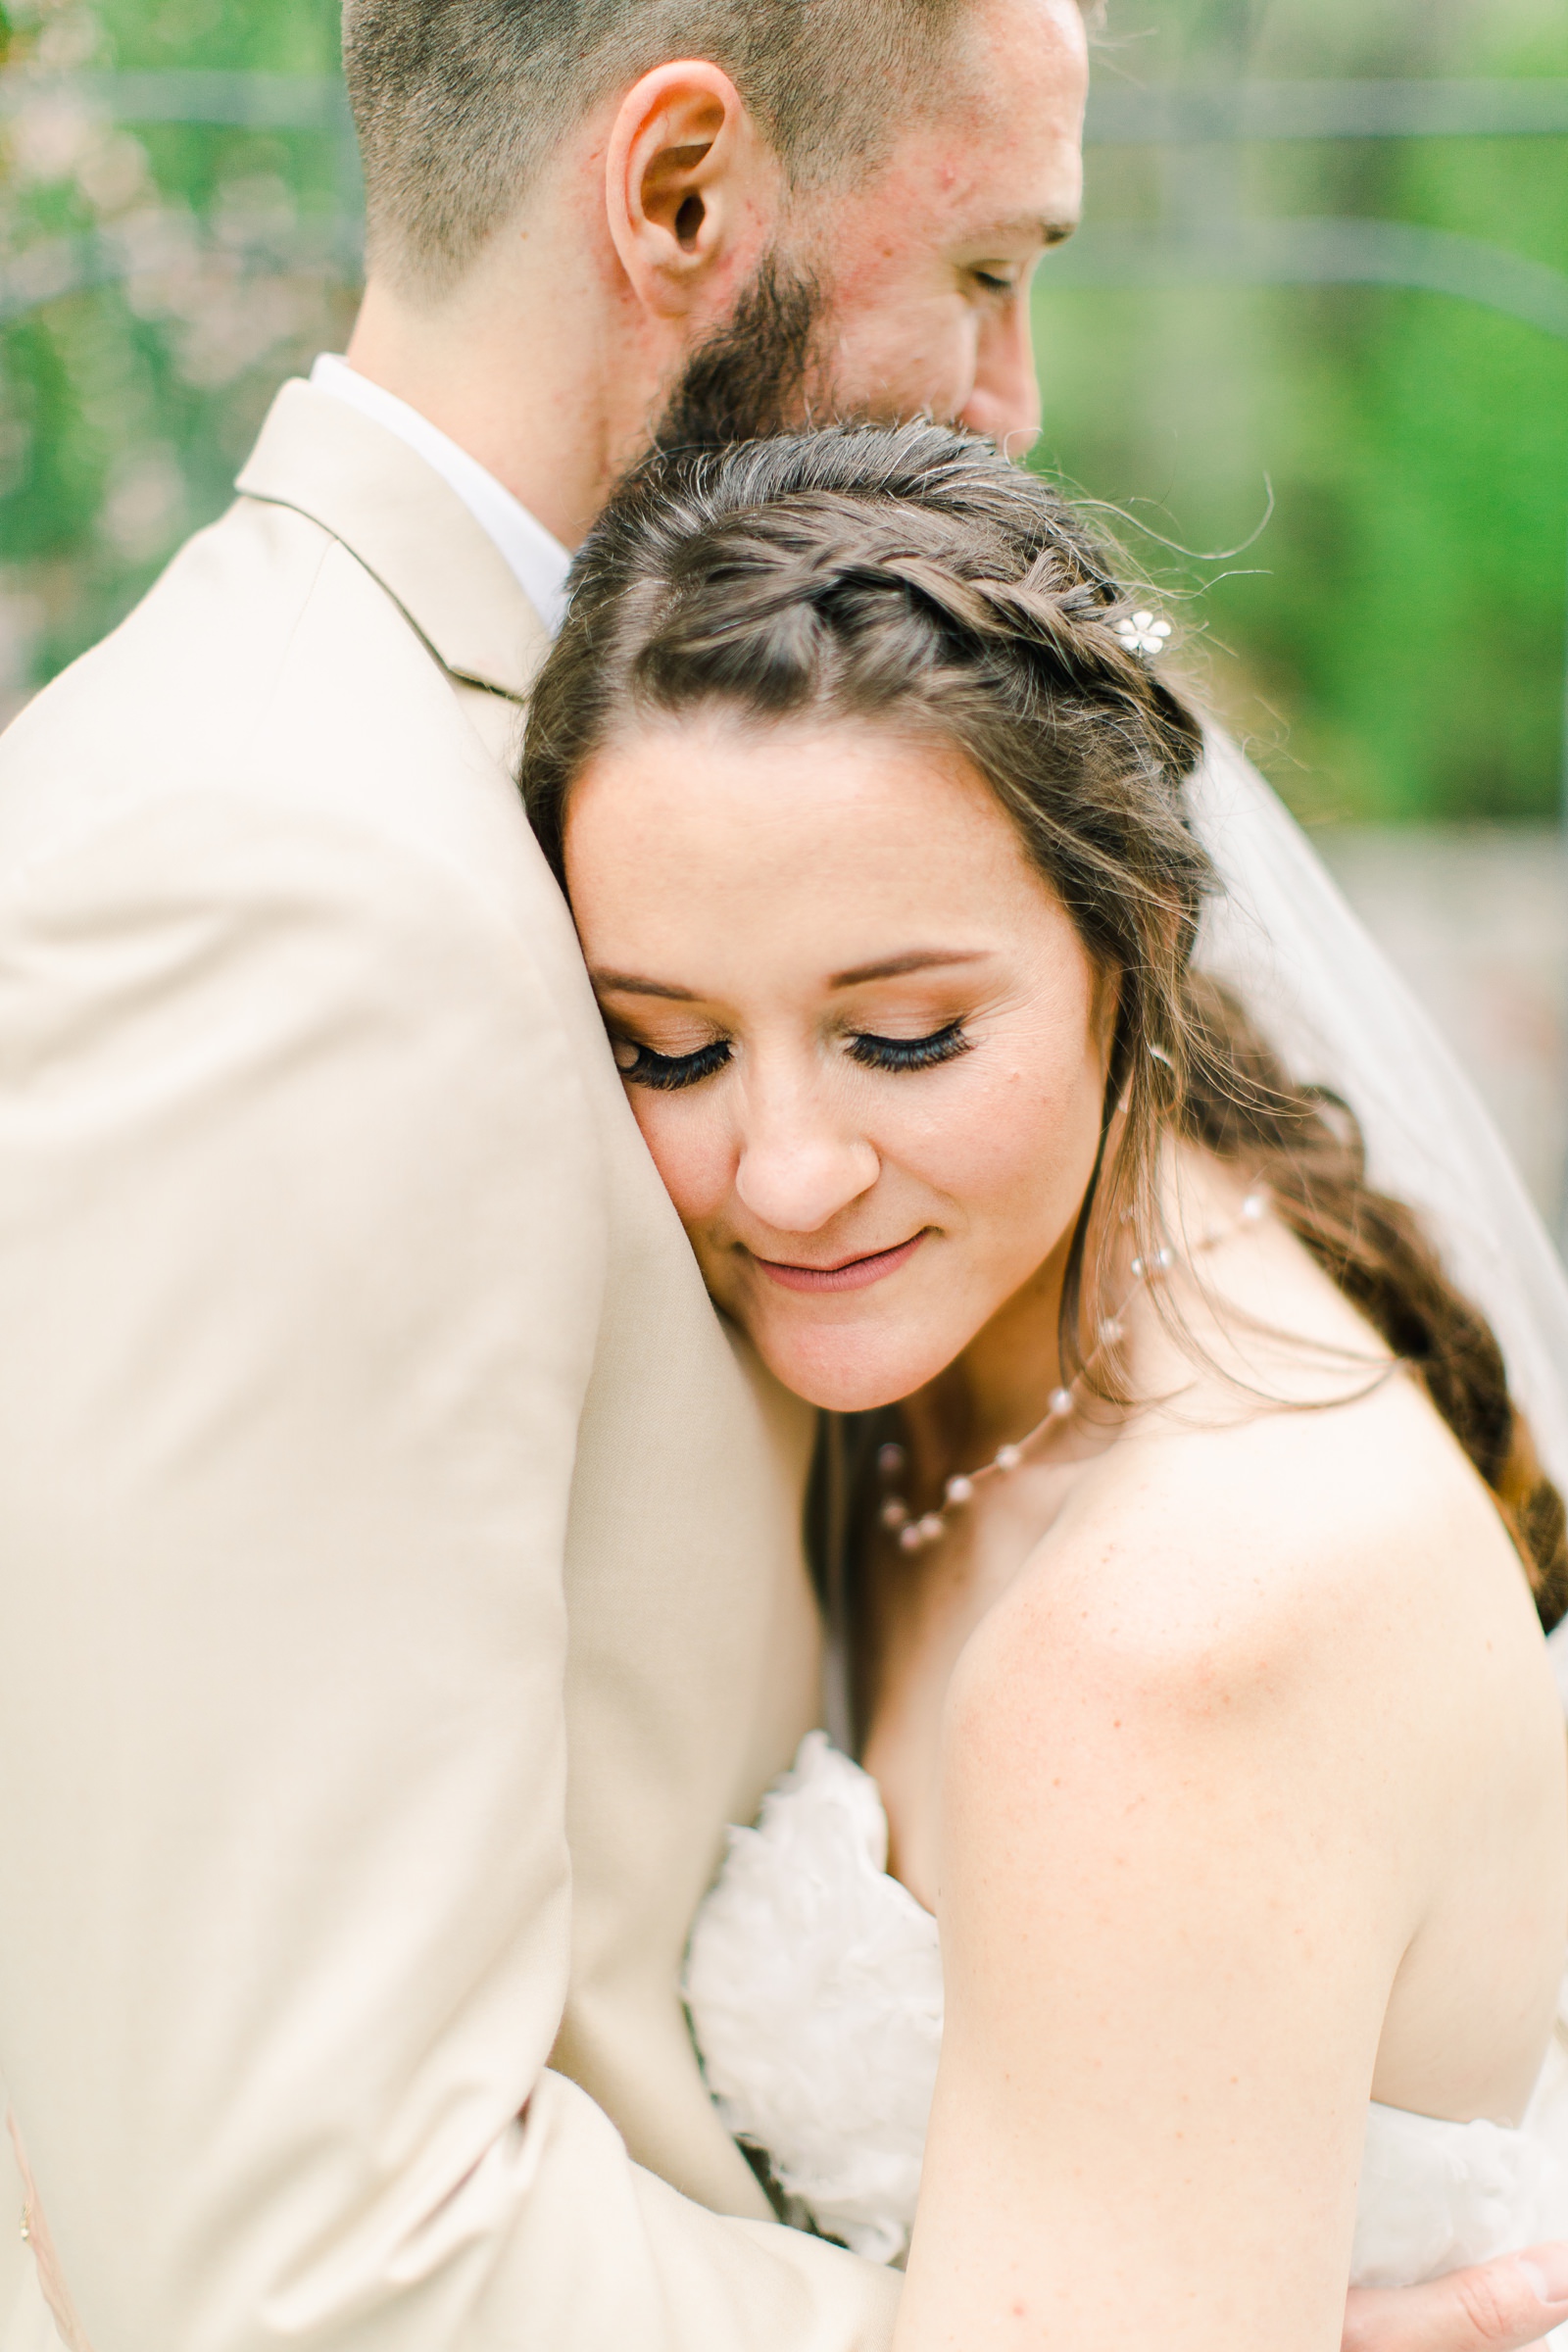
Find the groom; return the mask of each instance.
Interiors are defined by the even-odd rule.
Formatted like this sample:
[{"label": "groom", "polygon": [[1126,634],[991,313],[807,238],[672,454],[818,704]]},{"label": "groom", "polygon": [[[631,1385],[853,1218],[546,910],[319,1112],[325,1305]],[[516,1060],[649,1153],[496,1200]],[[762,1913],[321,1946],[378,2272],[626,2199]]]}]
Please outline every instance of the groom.
[{"label": "groom", "polygon": [[[795,1541],[809,1429],[716,1321],[625,1105],[563,907],[525,826],[507,767],[573,544],[648,438],[748,434],[835,410],[951,415],[1021,448],[1036,424],[1028,277],[1078,211],[1084,33],[1067,0],[350,0],[345,41],[370,202],[370,282],[349,356],[281,392],[227,517],[188,546],[135,615],[23,714],[0,760],[0,2060],[31,2176],[28,2226],[65,2341],[112,2352],[871,2352],[890,2338],[896,2279],[776,2225],[703,2091],[677,1997],[682,1945],[729,1819],[746,1819],[818,1709],[818,1626]],[[1568,2316],[1568,2256],[1352,2305],[1348,2335],[1378,2352],[1511,2347]],[[15,2344],[47,2340],[31,2268],[20,2282]],[[1268,2335],[1258,2313],[1215,2319],[1219,2352]]]}]

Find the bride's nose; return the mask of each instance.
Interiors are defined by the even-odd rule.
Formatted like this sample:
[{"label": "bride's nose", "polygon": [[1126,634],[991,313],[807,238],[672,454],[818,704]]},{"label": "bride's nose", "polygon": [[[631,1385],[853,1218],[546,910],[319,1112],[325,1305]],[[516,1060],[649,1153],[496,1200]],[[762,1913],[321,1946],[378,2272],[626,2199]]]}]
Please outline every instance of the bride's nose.
[{"label": "bride's nose", "polygon": [[826,1105],[813,1103],[792,1089],[787,1099],[754,1102],[743,1133],[735,1179],[737,1195],[751,1214],[777,1234],[812,1235],[874,1185],[880,1172],[879,1154],[856,1124],[839,1125]]}]

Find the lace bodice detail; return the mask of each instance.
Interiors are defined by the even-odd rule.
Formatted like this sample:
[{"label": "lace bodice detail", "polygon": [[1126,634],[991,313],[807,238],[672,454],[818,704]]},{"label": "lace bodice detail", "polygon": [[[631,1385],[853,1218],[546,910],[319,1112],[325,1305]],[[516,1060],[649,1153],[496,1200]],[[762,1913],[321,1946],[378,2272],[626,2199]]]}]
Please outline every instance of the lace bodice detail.
[{"label": "lace bodice detail", "polygon": [[[695,1924],[686,1967],[685,1995],[710,2086],[730,2131],[766,2153],[775,2180],[821,2230],[875,2260],[899,2262],[908,2243],[942,2034],[943,1990],[936,1920],[886,1871],[889,1827],[875,1782],[816,1732],[764,1801],[756,1829],[731,1831],[726,1861]],[[1559,2035],[1524,2128],[1441,2121],[1375,2104],[1369,2111],[1352,2263],[1355,2283],[1402,2285],[1568,2230],[1568,2052]]]}]

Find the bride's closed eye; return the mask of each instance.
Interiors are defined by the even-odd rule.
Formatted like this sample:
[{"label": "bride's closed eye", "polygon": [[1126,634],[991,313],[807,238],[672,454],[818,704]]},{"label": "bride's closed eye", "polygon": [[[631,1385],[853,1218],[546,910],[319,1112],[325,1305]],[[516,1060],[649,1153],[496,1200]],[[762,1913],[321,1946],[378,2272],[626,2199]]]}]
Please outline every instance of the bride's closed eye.
[{"label": "bride's closed eye", "polygon": [[611,1038],[616,1064],[626,1082],[661,1091],[676,1091],[695,1085],[724,1067],[733,1055],[729,1040],[719,1037],[691,1053],[679,1055],[663,1055],[647,1046],[622,1036]]},{"label": "bride's closed eye", "polygon": [[897,1072],[920,1070],[943,1064],[971,1050],[971,1042],[964,1033],[961,1022],[955,1020],[939,1030],[918,1039],[894,1039],[871,1033],[858,1032],[850,1037],[848,1049],[852,1057],[863,1066]]},{"label": "bride's closed eye", "polygon": [[[719,1037],[687,1054],[666,1055],[622,1035],[612,1040],[616,1064],[625,1082],[659,1091],[678,1091],[698,1084],[729,1064],[733,1051],[730,1041]],[[861,1066],[893,1073],[912,1072],[938,1066],[969,1051],[971,1043],[956,1020],[937,1031],[915,1039],[895,1039],[868,1032],[854,1032],[847,1041],[848,1054]]]}]

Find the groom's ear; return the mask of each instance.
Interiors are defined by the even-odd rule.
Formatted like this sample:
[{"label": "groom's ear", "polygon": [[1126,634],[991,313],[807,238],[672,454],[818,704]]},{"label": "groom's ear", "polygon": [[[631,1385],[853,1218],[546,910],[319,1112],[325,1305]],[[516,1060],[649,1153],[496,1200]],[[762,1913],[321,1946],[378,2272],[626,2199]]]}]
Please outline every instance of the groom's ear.
[{"label": "groom's ear", "polygon": [[606,156],[606,199],[611,235],[631,289],[645,309],[669,321],[725,308],[757,268],[775,225],[783,179],[777,156],[760,133],[729,76],[710,62],[685,61],[661,65],[626,92],[612,126]]}]

